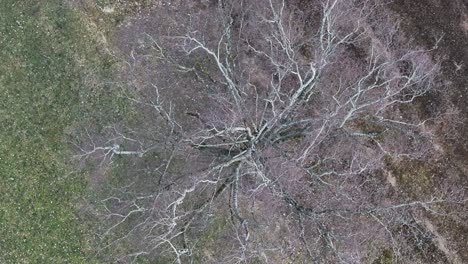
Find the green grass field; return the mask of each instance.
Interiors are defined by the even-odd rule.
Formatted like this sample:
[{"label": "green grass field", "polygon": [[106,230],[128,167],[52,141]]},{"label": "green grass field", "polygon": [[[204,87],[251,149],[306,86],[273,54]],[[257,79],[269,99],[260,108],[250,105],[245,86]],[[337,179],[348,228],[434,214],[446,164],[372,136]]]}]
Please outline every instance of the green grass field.
[{"label": "green grass field", "polygon": [[85,107],[80,106],[83,92],[82,69],[87,68],[95,69],[99,75],[101,61],[88,31],[83,24],[79,13],[63,6],[63,0],[33,1],[1,0],[0,5],[0,215],[0,263],[87,263],[94,262],[90,257],[90,246],[88,240],[91,231],[86,229],[86,224],[77,219],[77,205],[86,194],[86,178],[78,173],[71,173],[73,168],[69,164],[71,153],[64,139],[64,130],[82,119],[85,114]]}]

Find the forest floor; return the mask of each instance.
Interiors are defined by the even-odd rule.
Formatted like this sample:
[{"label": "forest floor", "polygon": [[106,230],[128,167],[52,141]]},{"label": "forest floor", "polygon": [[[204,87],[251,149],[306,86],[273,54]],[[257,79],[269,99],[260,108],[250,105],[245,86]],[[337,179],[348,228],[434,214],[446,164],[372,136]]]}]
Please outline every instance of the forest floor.
[{"label": "forest floor", "polygon": [[[114,59],[109,51],[116,28],[128,17],[147,7],[152,2],[143,0],[124,3],[118,0],[115,9],[105,9],[104,1],[64,1],[2,0],[0,4],[0,133],[0,241],[0,263],[94,263],[92,240],[94,230],[89,219],[80,217],[79,210],[89,193],[89,180],[83,172],[75,172],[67,139],[71,127],[86,120],[117,119],[125,114],[125,110],[118,108],[119,103],[110,98],[109,93],[113,93],[112,87],[100,82],[111,76]],[[463,121],[457,125],[457,134],[451,138],[444,135],[445,158],[436,164],[438,182],[468,188],[468,105],[468,21],[467,3],[462,0],[454,1],[431,0],[417,1],[395,0],[391,8],[402,17],[404,31],[420,45],[430,48],[438,36],[443,37],[434,56],[442,61],[441,89],[446,89],[452,102],[460,111]],[[436,217],[427,221],[427,227],[434,230],[437,245],[452,262],[468,263],[468,252],[465,245],[468,240],[468,226],[448,217]],[[439,93],[434,93],[420,100],[420,108],[430,113],[437,105]]]},{"label": "forest floor", "polygon": [[[468,29],[468,2],[464,0],[450,1],[433,0],[415,1],[396,0],[391,4],[391,9],[401,16],[402,28],[406,35],[419,45],[426,48],[433,48],[438,38],[442,37],[433,53],[435,59],[441,62],[440,88],[438,92],[429,94],[420,100],[421,110],[427,113],[437,111],[441,96],[448,96],[455,107],[459,110],[458,123],[445,125],[454,127],[453,134],[441,134],[437,135],[444,143],[444,157],[434,164],[436,168],[435,181],[448,186],[453,186],[454,191],[459,186],[466,191],[468,187],[468,82]],[[468,263],[468,253],[466,249],[468,238],[468,225],[448,216],[438,216],[432,218],[432,229],[438,230],[436,237],[443,238],[445,245],[435,239],[439,249],[447,254],[451,263]],[[468,212],[468,208],[465,201],[464,210]],[[430,190],[435,190],[438,186],[431,186]]]}]

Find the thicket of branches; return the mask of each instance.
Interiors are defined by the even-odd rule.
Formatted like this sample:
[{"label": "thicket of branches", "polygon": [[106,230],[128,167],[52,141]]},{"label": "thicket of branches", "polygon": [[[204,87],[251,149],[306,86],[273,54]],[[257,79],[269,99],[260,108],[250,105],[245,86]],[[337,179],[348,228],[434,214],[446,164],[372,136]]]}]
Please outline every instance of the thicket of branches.
[{"label": "thicket of branches", "polygon": [[109,252],[113,261],[134,262],[142,257],[169,263],[291,263],[358,263],[372,261],[385,253],[395,260],[430,249],[423,248],[430,235],[414,217],[432,211],[447,198],[443,193],[414,200],[396,193],[393,180],[385,177],[385,167],[400,160],[424,159],[433,154],[433,138],[428,120],[422,120],[417,110],[402,105],[410,105],[433,88],[439,65],[431,60],[430,51],[411,47],[400,34],[398,21],[374,1],[318,0],[302,11],[295,1],[269,0],[245,1],[212,1],[205,5],[192,0],[155,9],[148,19],[155,21],[149,26],[134,26],[142,31],[138,45],[133,48],[122,72],[126,98],[138,112],[133,117],[107,128],[101,133],[84,132],[79,157],[92,159],[104,167],[119,163],[116,170],[122,181],[102,199],[100,206],[103,224],[101,252]]}]

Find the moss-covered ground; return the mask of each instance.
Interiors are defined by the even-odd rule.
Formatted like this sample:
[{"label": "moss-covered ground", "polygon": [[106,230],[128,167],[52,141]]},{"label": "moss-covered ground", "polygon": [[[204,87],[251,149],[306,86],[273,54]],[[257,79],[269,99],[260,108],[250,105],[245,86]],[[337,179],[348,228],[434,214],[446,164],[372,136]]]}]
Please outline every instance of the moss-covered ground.
[{"label": "moss-covered ground", "polygon": [[[89,238],[90,232],[83,221],[78,221],[77,214],[78,204],[86,195],[86,180],[84,176],[73,172],[70,162],[71,154],[67,143],[64,139],[64,131],[85,117],[92,103],[83,108],[82,99],[88,88],[85,86],[83,73],[90,69],[98,76],[105,74],[107,65],[98,50],[92,33],[85,25],[83,18],[77,10],[66,6],[67,1],[55,0],[42,1],[28,0],[1,0],[0,6],[0,263],[94,263]],[[93,100],[98,101],[96,95]]]}]

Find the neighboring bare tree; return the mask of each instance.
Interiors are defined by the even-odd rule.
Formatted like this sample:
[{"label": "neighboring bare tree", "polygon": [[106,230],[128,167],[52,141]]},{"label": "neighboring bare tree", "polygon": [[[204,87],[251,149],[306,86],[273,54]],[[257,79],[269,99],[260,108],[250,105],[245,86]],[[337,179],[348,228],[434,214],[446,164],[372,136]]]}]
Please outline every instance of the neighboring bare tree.
[{"label": "neighboring bare tree", "polygon": [[98,134],[90,132],[83,133],[87,143],[80,145],[80,157],[97,159],[103,167],[118,159],[118,172],[129,185],[115,189],[102,201],[104,229],[100,235],[104,243],[100,251],[110,250],[116,262],[132,262],[144,257],[166,263],[357,263],[374,260],[386,253],[395,261],[416,252],[407,244],[413,241],[418,245],[430,236],[416,216],[437,211],[437,205],[448,200],[445,194],[427,195],[424,200],[416,200],[395,194],[392,177],[386,182],[386,166],[400,161],[426,158],[431,155],[433,138],[428,125],[432,120],[421,120],[416,110],[402,110],[402,105],[412,103],[432,89],[439,66],[432,61],[428,50],[414,50],[402,44],[396,20],[378,13],[382,8],[373,1],[314,0],[316,10],[300,11],[294,1],[270,0],[240,1],[210,1],[205,6],[197,1],[174,2],[169,6],[157,8],[151,16],[158,22],[147,28],[138,47],[132,50],[126,69],[126,91],[124,97],[131,102],[139,114]]}]

